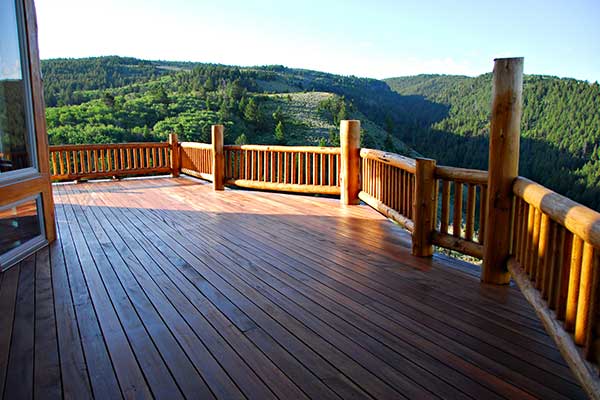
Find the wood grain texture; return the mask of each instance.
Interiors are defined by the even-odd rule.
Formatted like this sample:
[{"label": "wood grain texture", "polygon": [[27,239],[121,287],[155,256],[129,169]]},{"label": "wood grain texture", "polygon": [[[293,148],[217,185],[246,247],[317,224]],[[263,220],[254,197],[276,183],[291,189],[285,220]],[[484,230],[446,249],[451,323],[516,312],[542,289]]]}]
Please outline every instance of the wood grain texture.
[{"label": "wood grain texture", "polygon": [[[212,185],[187,178],[158,178],[55,186],[60,238],[48,251],[0,275],[0,318],[16,322],[0,325],[0,344],[10,343],[11,336],[30,321],[40,327],[56,325],[56,339],[41,330],[16,342],[10,360],[27,360],[20,364],[55,366],[26,375],[29,384],[17,390],[29,393],[44,384],[63,385],[63,396],[72,398],[128,396],[150,392],[147,397],[252,398],[458,398],[537,398],[561,399],[585,397],[530,308],[515,287],[481,286],[466,264],[436,256],[429,260],[410,256],[410,236],[367,205],[340,209],[338,199],[235,190],[213,193]],[[11,375],[6,393],[16,393],[16,375]],[[58,382],[55,373],[58,360],[62,380]],[[141,372],[145,379],[131,391]],[[53,271],[49,289],[48,261]],[[33,352],[26,344],[35,341]]]},{"label": "wood grain texture", "polygon": [[356,120],[344,120],[340,122],[341,163],[340,177],[341,179],[341,201],[343,205],[355,205],[359,203],[358,195],[360,191],[360,165],[361,161],[360,154],[360,121]]},{"label": "wood grain texture", "polygon": [[522,110],[523,70],[523,58],[495,59],[493,78],[492,101],[490,132],[487,216],[487,225],[495,227],[485,232],[485,239],[484,256],[482,270],[482,281],[488,283],[507,284],[510,279],[506,266],[510,251],[512,192],[513,181],[518,176],[520,123]]}]

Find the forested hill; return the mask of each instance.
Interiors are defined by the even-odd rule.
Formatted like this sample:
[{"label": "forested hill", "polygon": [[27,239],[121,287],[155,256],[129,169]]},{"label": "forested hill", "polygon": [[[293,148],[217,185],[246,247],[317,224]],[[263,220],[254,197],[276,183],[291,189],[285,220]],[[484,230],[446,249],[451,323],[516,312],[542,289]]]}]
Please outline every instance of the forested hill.
[{"label": "forested hill", "polygon": [[383,149],[409,155],[417,154],[395,137],[393,126],[385,117],[401,107],[402,97],[395,93],[382,81],[273,66],[245,68],[232,66],[185,62],[149,61],[118,57],[42,60],[50,144],[75,143],[164,140],[169,132],[178,133],[182,140],[208,141],[211,124],[222,123],[226,126],[226,142],[300,145],[304,144],[337,145],[339,120],[354,118],[362,120],[362,141],[364,146]]},{"label": "forested hill", "polygon": [[[42,60],[49,133],[51,144],[165,140],[169,132],[178,133],[183,140],[208,141],[211,124],[222,123],[226,126],[226,143],[262,143],[338,145],[338,126],[341,119],[356,118],[363,122],[362,145],[414,156],[418,154],[437,159],[439,164],[485,169],[487,166],[491,73],[475,78],[458,76],[430,75],[389,79],[385,81],[275,66],[242,67],[186,62],[147,61],[120,57],[99,58]],[[524,93],[523,136],[521,143],[521,173],[578,201],[600,210],[600,132],[599,123],[600,97],[598,85],[574,80],[539,76],[526,76]]]},{"label": "forested hill", "polygon": [[[578,201],[600,210],[600,87],[597,82],[592,84],[583,81],[545,76],[526,75],[524,79],[523,108],[521,135],[520,173]],[[403,96],[413,98],[431,110],[421,110],[416,122],[420,127],[414,141],[411,134],[399,137],[417,150],[443,164],[483,169],[487,168],[489,124],[491,97],[492,74],[485,74],[475,78],[443,75],[424,75],[386,79],[389,86]]]}]

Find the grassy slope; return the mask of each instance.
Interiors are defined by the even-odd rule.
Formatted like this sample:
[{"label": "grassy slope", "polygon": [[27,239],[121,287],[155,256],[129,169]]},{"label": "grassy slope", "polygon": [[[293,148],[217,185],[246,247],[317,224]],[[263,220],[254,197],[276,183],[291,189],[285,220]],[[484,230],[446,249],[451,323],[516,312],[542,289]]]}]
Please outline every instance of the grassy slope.
[{"label": "grassy slope", "polygon": [[[330,130],[336,131],[340,128],[334,125],[332,121],[327,119],[318,111],[319,103],[331,97],[333,93],[319,92],[296,92],[294,93],[274,94],[268,95],[268,100],[264,104],[266,114],[272,114],[279,106],[287,118],[284,125],[286,133],[286,143],[290,145],[318,144],[321,139],[328,140]],[[361,125],[365,135],[368,135],[377,148],[383,148],[387,133],[378,125],[369,120],[361,112],[354,112],[353,118],[361,119]],[[404,154],[416,156],[416,152],[394,137],[394,146]]]}]

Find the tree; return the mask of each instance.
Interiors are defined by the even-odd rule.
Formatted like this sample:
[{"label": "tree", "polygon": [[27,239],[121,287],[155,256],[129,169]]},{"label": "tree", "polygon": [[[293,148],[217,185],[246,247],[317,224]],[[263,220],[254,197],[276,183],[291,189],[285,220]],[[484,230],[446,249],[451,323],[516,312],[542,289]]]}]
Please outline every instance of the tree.
[{"label": "tree", "polygon": [[396,153],[397,153],[397,150],[393,141],[392,135],[388,132],[386,136],[386,138],[384,142],[384,150],[389,152]]},{"label": "tree", "polygon": [[340,146],[340,139],[339,134],[337,130],[333,128],[330,128],[329,131],[329,143],[331,146],[338,147]]},{"label": "tree", "polygon": [[254,98],[251,97],[247,102],[244,111],[244,118],[248,121],[253,122],[257,122],[258,118],[258,107],[254,99]]},{"label": "tree", "polygon": [[278,106],[274,113],[273,111],[272,117],[276,123],[279,122],[283,121],[284,117],[284,115],[282,111],[280,106]]},{"label": "tree", "polygon": [[115,103],[115,99],[113,95],[112,94],[108,92],[104,92],[102,96],[102,100],[106,106],[113,108],[111,107],[113,107]]},{"label": "tree", "polygon": [[346,120],[347,118],[347,114],[345,101],[342,99],[339,111],[337,117],[337,121],[336,125],[340,123],[342,120]]},{"label": "tree", "polygon": [[283,124],[280,120],[280,122],[278,122],[275,129],[275,134],[274,132],[275,139],[278,143],[283,144],[285,143],[285,136],[284,131]]},{"label": "tree", "polygon": [[235,144],[238,145],[243,145],[247,144],[248,141],[246,135],[243,133],[242,132],[235,140]]}]

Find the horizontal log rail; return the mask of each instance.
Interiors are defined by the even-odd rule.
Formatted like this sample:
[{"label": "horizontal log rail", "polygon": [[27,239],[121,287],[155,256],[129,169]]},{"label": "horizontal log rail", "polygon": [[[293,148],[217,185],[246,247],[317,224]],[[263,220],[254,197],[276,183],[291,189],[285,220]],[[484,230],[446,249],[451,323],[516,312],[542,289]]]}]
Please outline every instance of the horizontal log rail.
[{"label": "horizontal log rail", "polygon": [[525,178],[518,177],[513,184],[514,199],[512,211],[512,234],[511,257],[508,263],[509,271],[537,312],[551,335],[555,338],[563,355],[589,393],[596,393],[595,399],[600,397],[600,386],[597,367],[600,362],[600,292],[599,288],[600,262],[600,214]]},{"label": "horizontal log rail", "polygon": [[483,242],[486,218],[485,207],[487,200],[487,183],[488,175],[487,171],[441,166],[437,166],[435,172],[435,177],[438,189],[437,194],[436,209],[439,210],[432,239],[434,244],[449,249],[478,258],[483,258]]},{"label": "horizontal log rail", "polygon": [[188,142],[180,142],[180,171],[185,174],[213,182],[212,148],[211,144]]},{"label": "horizontal log rail", "polygon": [[415,160],[394,154],[376,150],[363,148],[360,152],[361,160],[361,190],[358,197],[363,201],[389,218],[393,220],[411,232],[414,230],[413,212],[414,204],[415,172],[416,168]]},{"label": "horizontal log rail", "polygon": [[229,145],[224,146],[225,183],[245,188],[315,194],[340,195],[339,173],[340,169],[340,148],[324,147],[292,146]]},{"label": "horizontal log rail", "polygon": [[170,173],[172,169],[170,163],[170,144],[166,143],[134,143],[69,145],[49,146],[49,154],[51,178],[54,181],[60,181],[114,177],[160,174]]}]

